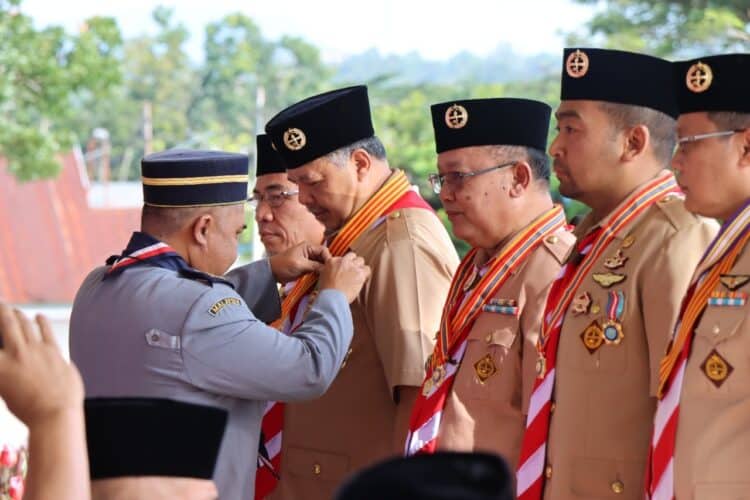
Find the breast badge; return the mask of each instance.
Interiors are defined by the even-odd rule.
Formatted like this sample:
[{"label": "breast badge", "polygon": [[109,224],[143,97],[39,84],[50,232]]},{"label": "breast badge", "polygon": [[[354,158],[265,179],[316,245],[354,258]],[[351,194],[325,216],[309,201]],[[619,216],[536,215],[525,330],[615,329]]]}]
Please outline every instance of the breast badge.
[{"label": "breast badge", "polygon": [[612,256],[606,259],[603,264],[605,268],[613,270],[624,266],[629,257],[625,257],[622,253],[622,249],[618,249],[616,253]]},{"label": "breast badge", "polygon": [[604,342],[603,331],[599,324],[595,319],[581,334],[581,339],[586,349],[592,354],[600,348]]},{"label": "breast badge", "polygon": [[591,295],[587,292],[583,292],[575,297],[572,302],[571,311],[573,315],[579,315],[588,313],[591,303]]},{"label": "breast badge", "polygon": [[729,291],[734,291],[741,287],[750,281],[750,275],[739,275],[722,274],[720,277],[720,281]]},{"label": "breast badge", "polygon": [[608,288],[612,286],[625,280],[626,275],[615,273],[595,273],[591,276],[595,282],[604,288]]},{"label": "breast badge", "polygon": [[730,376],[733,371],[733,368],[714,348],[706,358],[701,366],[701,368],[709,380],[718,388],[723,384],[726,379]]},{"label": "breast badge", "polygon": [[484,382],[497,372],[497,369],[493,357],[488,353],[474,364],[476,375],[480,383],[484,384]]}]

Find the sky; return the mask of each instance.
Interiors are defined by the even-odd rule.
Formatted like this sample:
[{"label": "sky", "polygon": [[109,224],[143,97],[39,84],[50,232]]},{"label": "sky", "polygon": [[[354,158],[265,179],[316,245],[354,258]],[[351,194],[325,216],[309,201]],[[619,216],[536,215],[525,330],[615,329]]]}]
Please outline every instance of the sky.
[{"label": "sky", "polygon": [[155,30],[150,15],[154,7],[159,4],[174,8],[176,19],[183,23],[192,34],[187,51],[196,59],[201,58],[204,25],[232,12],[241,12],[251,17],[259,25],[264,36],[273,39],[286,35],[300,36],[319,47],[325,60],[332,62],[374,47],[384,54],[402,54],[415,51],[425,58],[437,60],[446,59],[464,50],[480,55],[487,55],[500,44],[508,44],[519,54],[559,53],[563,46],[563,34],[580,28],[594,14],[592,7],[575,4],[572,0],[375,0],[368,2],[353,0],[161,0],[108,0],[23,0],[21,10],[33,18],[37,26],[60,25],[71,31],[78,29],[86,18],[97,15],[115,17],[126,38]]}]

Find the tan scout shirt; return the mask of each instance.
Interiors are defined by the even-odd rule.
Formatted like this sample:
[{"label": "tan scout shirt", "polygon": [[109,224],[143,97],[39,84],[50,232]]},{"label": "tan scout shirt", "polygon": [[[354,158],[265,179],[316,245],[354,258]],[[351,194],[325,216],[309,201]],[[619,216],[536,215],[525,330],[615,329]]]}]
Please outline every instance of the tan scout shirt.
[{"label": "tan scout shirt", "polygon": [[[540,330],[547,296],[552,282],[559,273],[561,266],[575,242],[575,236],[561,229],[554,235],[547,237],[512,274],[493,298],[516,300],[519,308],[518,316],[486,312],[481,312],[468,335],[466,351],[444,410],[438,437],[438,449],[471,451],[480,450],[498,453],[505,458],[512,470],[516,467],[525,424],[525,418],[536,375],[537,352],[535,347]],[[496,372],[482,382],[477,373],[477,363],[487,355],[491,356]]]},{"label": "tan scout shirt", "polygon": [[[750,302],[741,307],[719,306],[707,306],[696,328],[684,376],[681,394],[674,463],[675,495],[678,500],[714,500],[750,498],[750,474],[747,469],[750,464]],[[750,277],[750,248],[745,246],[728,275]],[[715,352],[723,361],[725,370],[713,375],[716,383],[709,378],[705,369],[705,362]],[[735,289],[736,292],[750,293],[750,281]],[[719,282],[716,289],[726,292],[731,290]]]},{"label": "tan scout shirt", "polygon": [[394,454],[396,406],[392,397],[396,386],[420,386],[424,376],[424,364],[433,347],[433,338],[438,328],[442,309],[458,259],[450,238],[438,218],[427,209],[407,208],[390,213],[382,222],[366,232],[352,246],[352,250],[361,256],[371,268],[372,276],[352,306],[354,333],[350,353],[341,370],[326,394],[315,401],[286,404],[282,448],[281,481],[271,498],[294,500],[330,499],[342,480],[355,471]]},{"label": "tan scout shirt", "polygon": [[[564,318],[558,350],[552,415],[547,450],[545,498],[550,500],[606,498],[642,499],[645,470],[658,384],[658,367],[694,268],[718,229],[717,224],[696,217],[687,211],[678,196],[669,196],[653,206],[622,230],[593,267],[576,294],[589,293],[592,300],[588,312],[574,315],[572,303]],[[621,320],[624,337],[618,345],[603,344],[591,354],[584,344],[582,334],[596,320],[600,326],[607,318],[607,304],[609,291],[623,291],[625,300]],[[593,274],[624,274],[625,280],[606,288],[594,281]],[[606,258],[616,258],[617,249],[622,249],[623,265],[613,269],[604,266]],[[580,237],[595,226],[587,216],[576,231]]]}]

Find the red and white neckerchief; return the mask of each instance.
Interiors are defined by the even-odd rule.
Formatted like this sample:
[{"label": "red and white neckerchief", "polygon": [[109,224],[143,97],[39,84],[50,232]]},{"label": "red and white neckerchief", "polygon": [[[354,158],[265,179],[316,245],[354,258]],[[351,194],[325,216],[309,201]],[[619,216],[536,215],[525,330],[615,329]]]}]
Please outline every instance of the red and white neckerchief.
[{"label": "red and white neckerchief", "polygon": [[577,246],[578,256],[563,267],[557,280],[553,284],[545,308],[542,328],[537,347],[540,356],[537,365],[537,376],[531,396],[517,473],[517,495],[519,500],[541,500],[543,492],[547,442],[551,415],[550,410],[556,372],[555,368],[558,344],[565,314],[579,287],[594,265],[618,234],[651,206],[670,193],[679,191],[673,175],[669,171],[664,171],[633,193],[617,207],[604,225],[589,233]]},{"label": "red and white neckerchief", "polygon": [[[284,419],[284,403],[275,401],[268,401],[261,422],[261,435],[265,440],[264,447],[266,451],[267,457],[262,457],[259,453],[259,458],[255,484],[255,500],[262,500],[272,493],[278,484],[281,465],[281,448]],[[302,322],[304,318],[308,302],[313,294],[307,294],[292,307],[287,318],[278,320],[270,325],[279,329],[286,334],[291,335]],[[295,283],[289,283],[284,288],[284,301],[288,293],[293,287]]]},{"label": "red and white neckerchief", "polygon": [[668,350],[660,365],[657,409],[656,409],[646,477],[646,497],[655,500],[672,500],[674,496],[674,454],[679,417],[679,404],[685,370],[690,353],[694,331],[722,274],[728,273],[732,268],[738,256],[750,238],[750,199],[732,218],[726,221],[708,248],[698,265],[687,293],[683,300],[680,312]]},{"label": "red and white neckerchief", "polygon": [[514,236],[484,267],[484,274],[480,273],[474,264],[477,249],[472,249],[461,262],[453,279],[443,310],[440,329],[434,350],[429,360],[425,379],[412,411],[409,429],[405,445],[405,454],[432,453],[436,449],[441,418],[457,370],[462,360],[466,347],[468,334],[486,302],[496,294],[512,273],[545,238],[565,227],[565,214],[559,206],[555,206]]}]

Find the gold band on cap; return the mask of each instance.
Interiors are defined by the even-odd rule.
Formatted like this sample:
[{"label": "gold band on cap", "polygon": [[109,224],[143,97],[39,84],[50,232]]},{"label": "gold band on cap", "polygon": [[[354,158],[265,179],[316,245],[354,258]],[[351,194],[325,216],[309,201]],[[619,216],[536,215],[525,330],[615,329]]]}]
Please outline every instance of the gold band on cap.
[{"label": "gold band on cap", "polygon": [[248,182],[250,176],[246,175],[234,175],[212,176],[196,177],[174,178],[157,178],[143,177],[142,180],[143,185],[150,186],[182,186],[199,185],[212,184]]}]

